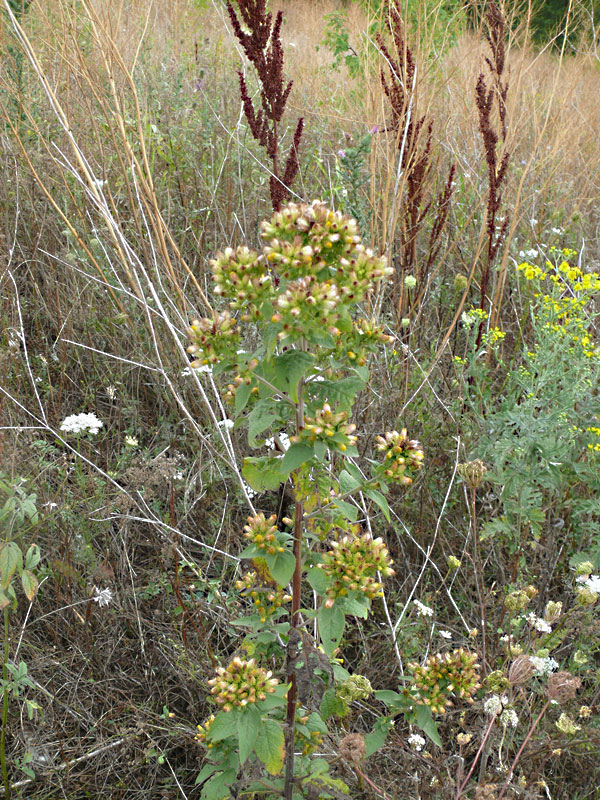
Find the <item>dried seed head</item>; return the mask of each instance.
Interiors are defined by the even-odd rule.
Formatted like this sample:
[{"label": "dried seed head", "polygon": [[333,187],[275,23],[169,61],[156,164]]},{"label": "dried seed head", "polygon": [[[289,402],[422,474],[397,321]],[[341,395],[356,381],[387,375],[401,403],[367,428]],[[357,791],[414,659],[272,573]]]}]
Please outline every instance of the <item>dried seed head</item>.
[{"label": "dried seed head", "polygon": [[361,734],[353,733],[346,736],[340,741],[339,748],[339,754],[341,758],[354,764],[360,764],[364,759],[366,755],[366,747],[364,739]]},{"label": "dried seed head", "polygon": [[475,459],[477,460],[458,464],[457,469],[460,476],[470,488],[475,489],[480,485],[484,477],[487,468],[481,459]]},{"label": "dried seed head", "polygon": [[526,684],[534,673],[534,665],[528,656],[524,655],[519,655],[512,663],[509,670],[508,679],[512,686],[518,686]]},{"label": "dried seed head", "polygon": [[546,690],[546,694],[550,700],[554,700],[560,704],[567,702],[575,697],[577,692],[581,685],[581,679],[566,671],[560,671],[549,675]]}]

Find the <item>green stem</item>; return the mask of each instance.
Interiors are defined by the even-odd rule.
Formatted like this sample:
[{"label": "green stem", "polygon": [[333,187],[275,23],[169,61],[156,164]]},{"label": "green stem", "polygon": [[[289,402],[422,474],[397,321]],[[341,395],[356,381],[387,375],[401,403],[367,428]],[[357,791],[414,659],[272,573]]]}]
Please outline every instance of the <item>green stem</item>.
[{"label": "green stem", "polygon": [[7,771],[6,756],[6,735],[9,701],[8,677],[9,643],[9,608],[7,604],[4,609],[4,640],[3,655],[2,674],[4,685],[2,703],[2,727],[0,737],[0,766],[4,788],[4,797],[9,800],[11,796],[11,786]]}]

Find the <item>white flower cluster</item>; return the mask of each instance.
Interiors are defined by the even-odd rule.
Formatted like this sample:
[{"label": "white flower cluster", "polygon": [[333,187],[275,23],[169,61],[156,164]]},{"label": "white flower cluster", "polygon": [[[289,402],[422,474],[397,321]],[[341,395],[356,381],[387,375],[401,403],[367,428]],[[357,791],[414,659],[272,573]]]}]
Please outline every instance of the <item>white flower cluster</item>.
[{"label": "white flower cluster", "polygon": [[417,612],[419,616],[432,617],[434,612],[432,608],[421,603],[418,599],[414,599],[413,602],[417,608]]},{"label": "white flower cluster", "polygon": [[421,751],[426,743],[425,738],[418,734],[413,733],[409,735],[408,739],[408,743],[411,748],[416,751]]},{"label": "white flower cluster", "polygon": [[438,632],[441,637],[447,640],[448,640],[452,639],[452,634],[450,631],[444,630],[439,630]]},{"label": "white flower cluster", "polygon": [[[288,434],[282,431],[278,435],[279,441],[285,450],[289,449],[290,442]],[[265,440],[265,446],[270,449],[275,449],[275,437],[270,437]]]},{"label": "white flower cluster", "polygon": [[545,677],[559,668],[559,664],[555,659],[548,657],[529,656],[530,661],[534,667],[534,675],[540,677]]},{"label": "white flower cluster", "polygon": [[500,719],[501,724],[505,727],[511,727],[515,728],[518,724],[519,720],[517,713],[512,709],[506,709],[501,712]]},{"label": "white flower cluster", "polygon": [[79,414],[67,416],[60,426],[60,430],[67,433],[78,434],[89,432],[94,435],[98,433],[101,427],[103,427],[103,422],[97,418],[95,414],[91,413],[81,413]]},{"label": "white flower cluster", "polygon": [[508,697],[506,696],[499,697],[499,695],[493,694],[485,701],[483,707],[486,714],[490,716],[496,716],[503,710],[503,706],[508,703]]},{"label": "white flower cluster", "polygon": [[534,612],[530,612],[525,618],[529,624],[533,627],[538,631],[544,633],[551,633],[552,629],[551,625],[542,618],[538,617]]}]

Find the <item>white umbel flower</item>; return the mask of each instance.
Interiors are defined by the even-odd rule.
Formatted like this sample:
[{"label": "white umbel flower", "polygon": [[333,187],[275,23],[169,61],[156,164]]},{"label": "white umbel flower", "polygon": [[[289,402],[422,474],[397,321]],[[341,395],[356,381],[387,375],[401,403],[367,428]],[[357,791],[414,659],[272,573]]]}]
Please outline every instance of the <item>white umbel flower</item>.
[{"label": "white umbel flower", "polygon": [[414,599],[413,602],[417,608],[418,615],[423,616],[427,616],[432,617],[434,612],[433,613],[433,609],[420,602],[418,599]]},{"label": "white umbel flower", "polygon": [[100,607],[104,607],[108,606],[111,602],[113,598],[113,594],[110,588],[105,588],[101,590],[94,586],[93,589],[94,594],[92,600],[97,603]]},{"label": "white umbel flower", "polygon": [[86,433],[97,434],[103,426],[103,422],[97,418],[95,414],[91,413],[81,413],[79,414],[67,416],[60,426],[60,430],[67,433],[77,434]]},{"label": "white umbel flower", "polygon": [[408,743],[411,748],[416,751],[421,751],[425,745],[427,740],[423,737],[418,734],[414,733],[408,736]]}]

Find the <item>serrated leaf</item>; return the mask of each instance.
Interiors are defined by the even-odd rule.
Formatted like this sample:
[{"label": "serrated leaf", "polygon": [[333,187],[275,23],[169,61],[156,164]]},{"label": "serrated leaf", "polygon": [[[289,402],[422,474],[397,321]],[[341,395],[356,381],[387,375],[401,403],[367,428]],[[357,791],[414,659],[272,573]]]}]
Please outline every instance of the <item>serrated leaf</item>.
[{"label": "serrated leaf", "polygon": [[36,544],[32,544],[28,549],[25,555],[25,564],[24,562],[25,569],[31,570],[35,568],[39,562],[41,557],[39,546]]},{"label": "serrated leaf", "polygon": [[328,401],[343,411],[350,411],[357,393],[364,388],[365,384],[358,376],[350,376],[337,381],[325,380],[311,384],[312,389],[319,400]]},{"label": "serrated leaf", "polygon": [[281,587],[285,587],[291,579],[295,569],[296,564],[296,560],[293,554],[289,550],[282,553],[278,553],[274,555],[267,555],[263,556],[272,577]]},{"label": "serrated leaf", "polygon": [[273,720],[267,719],[262,722],[254,747],[257,756],[270,774],[275,775],[279,774],[282,770],[284,757],[284,735],[281,725]]},{"label": "serrated leaf", "polygon": [[274,491],[278,489],[280,484],[285,481],[287,476],[283,475],[280,471],[281,458],[265,457],[249,457],[243,460],[242,474],[250,486],[257,492],[261,492],[267,490]]},{"label": "serrated leaf", "polygon": [[337,601],[345,614],[356,616],[366,620],[372,602],[364,595],[358,595],[356,596],[345,596]]},{"label": "serrated leaf", "polygon": [[21,579],[23,590],[28,600],[32,602],[37,592],[39,584],[36,576],[28,570],[24,570],[21,574]]},{"label": "serrated leaf", "polygon": [[365,495],[379,506],[385,517],[388,522],[390,522],[390,511],[389,506],[385,497],[380,491],[373,489],[364,489],[363,491]]},{"label": "serrated leaf", "polygon": [[0,551],[0,585],[3,590],[7,589],[16,571],[22,571],[22,554],[18,545],[14,542],[7,542],[2,547]]},{"label": "serrated leaf", "polygon": [[347,704],[340,699],[336,695],[335,689],[331,688],[326,690],[323,694],[320,707],[321,714],[324,720],[326,720],[334,716],[337,716],[341,718],[347,716],[349,710]]},{"label": "serrated leaf", "polygon": [[431,740],[435,744],[441,747],[442,743],[438,732],[437,727],[432,715],[431,709],[425,705],[417,705],[415,710],[416,712],[416,724]]},{"label": "serrated leaf", "polygon": [[259,710],[254,706],[249,706],[240,716],[238,726],[238,731],[239,753],[240,765],[244,764],[252,751],[261,725],[261,715]]},{"label": "serrated leaf", "polygon": [[314,454],[314,448],[302,443],[295,443],[290,446],[286,452],[281,462],[281,472],[285,475],[289,475],[295,470],[303,464],[313,458]]},{"label": "serrated leaf", "polygon": [[321,596],[325,596],[327,590],[331,582],[324,570],[316,567],[312,567],[307,572],[307,579],[310,586]]},{"label": "serrated leaf", "polygon": [[215,717],[207,733],[207,739],[212,742],[218,742],[233,736],[237,735],[239,714],[235,711],[220,711]]},{"label": "serrated leaf", "polygon": [[340,607],[335,604],[331,607],[321,606],[317,614],[318,625],[324,651],[327,655],[331,656],[338,645],[344,630],[345,620],[344,613]]},{"label": "serrated leaf", "polygon": [[362,481],[356,479],[356,477],[350,474],[348,470],[343,470],[339,476],[339,481],[340,489],[342,494],[346,494],[354,491],[361,485]]}]

